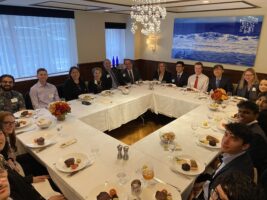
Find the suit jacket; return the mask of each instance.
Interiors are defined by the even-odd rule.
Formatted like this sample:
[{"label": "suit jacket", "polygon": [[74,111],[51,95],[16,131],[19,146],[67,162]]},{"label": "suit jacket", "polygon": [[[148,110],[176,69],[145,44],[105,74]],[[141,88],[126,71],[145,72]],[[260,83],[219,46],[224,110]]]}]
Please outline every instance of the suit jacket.
[{"label": "suit jacket", "polygon": [[[103,68],[102,71],[102,78],[101,76],[102,81],[106,88],[110,89],[111,87],[112,89],[112,80],[111,76],[105,68]],[[116,80],[115,80],[117,85],[119,86],[120,85],[124,85],[124,83],[122,79],[121,75],[117,68],[113,68],[115,67],[111,68],[112,71],[114,75]]]},{"label": "suit jacket", "polygon": [[174,78],[172,78],[175,82],[175,83],[178,87],[182,87],[187,85],[188,81],[189,74],[185,72],[183,72],[178,82],[177,74],[174,74],[176,75],[172,77]]},{"label": "suit jacket", "polygon": [[[239,96],[247,98],[249,100],[255,101],[257,99],[259,91],[259,86],[257,83],[255,86],[254,84],[248,92],[246,84],[242,89],[239,89],[239,84],[236,91],[236,95]],[[252,91],[252,88],[256,88],[256,91]]]},{"label": "suit jacket", "polygon": [[[122,72],[122,77],[123,81],[125,84],[130,83],[131,83],[131,79],[130,77],[127,69],[124,69]],[[140,80],[141,77],[140,76],[139,71],[135,68],[134,67],[132,68],[134,77],[134,82]]]},{"label": "suit jacket", "polygon": [[[226,92],[233,92],[233,85],[231,80],[230,79],[230,78],[222,76],[219,84],[219,88],[223,88]],[[216,83],[216,77],[212,77],[214,78],[210,79],[208,89],[209,92],[211,89],[214,90],[217,88]]]},{"label": "suit jacket", "polygon": [[232,171],[239,171],[252,178],[253,178],[253,165],[250,157],[248,153],[246,151],[245,153],[239,156],[230,162],[226,165],[210,180],[209,189],[209,195],[211,191],[211,189],[215,189],[216,187],[219,183],[219,177],[225,176],[228,173]]},{"label": "suit jacket", "polygon": [[80,80],[78,85],[71,79],[69,79],[65,81],[63,89],[64,92],[64,96],[67,101],[75,99],[77,99],[80,94],[87,93],[87,91],[88,91],[86,86],[84,82]]},{"label": "suit jacket", "polygon": [[254,165],[257,169],[259,174],[261,174],[267,167],[267,139],[265,134],[258,124],[259,123],[255,123],[253,124],[248,126],[250,129],[252,133],[252,139],[251,146],[248,151],[249,155],[250,155]]},{"label": "suit jacket", "polygon": [[[165,81],[167,83],[171,83],[172,81],[172,76],[170,72],[166,71],[165,70],[164,75],[162,81],[163,83]],[[159,80],[159,75],[158,71],[155,71],[154,75],[153,76],[153,81],[154,79]]]},{"label": "suit jacket", "polygon": [[265,133],[266,137],[267,135],[267,110],[264,110],[259,113],[258,122],[259,125]]},{"label": "suit jacket", "polygon": [[111,89],[109,88],[105,85],[104,84],[101,80],[101,83],[99,84],[95,84],[94,80],[90,81],[88,85],[88,89],[89,93],[93,93],[96,94],[102,92],[104,90],[106,90]]}]

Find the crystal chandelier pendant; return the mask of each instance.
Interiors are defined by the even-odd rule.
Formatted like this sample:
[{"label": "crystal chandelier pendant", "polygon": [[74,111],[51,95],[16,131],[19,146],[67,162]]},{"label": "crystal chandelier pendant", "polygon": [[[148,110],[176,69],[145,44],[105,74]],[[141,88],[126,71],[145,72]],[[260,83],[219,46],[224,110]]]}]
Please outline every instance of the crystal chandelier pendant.
[{"label": "crystal chandelier pendant", "polygon": [[159,0],[133,0],[134,5],[131,8],[130,16],[133,21],[132,23],[131,30],[133,34],[137,31],[138,27],[137,24],[141,24],[141,33],[145,35],[155,34],[160,32],[160,27],[162,18],[163,19],[165,19],[167,12],[166,13],[166,8],[159,4],[163,1]]}]

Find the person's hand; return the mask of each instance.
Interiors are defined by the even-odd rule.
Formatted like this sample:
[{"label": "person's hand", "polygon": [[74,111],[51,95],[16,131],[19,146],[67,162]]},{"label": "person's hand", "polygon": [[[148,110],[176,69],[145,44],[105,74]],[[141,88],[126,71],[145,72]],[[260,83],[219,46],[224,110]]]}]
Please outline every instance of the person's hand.
[{"label": "person's hand", "polygon": [[41,176],[37,176],[33,177],[33,183],[36,183],[43,182],[47,179],[50,178],[49,175],[43,175]]},{"label": "person's hand", "polygon": [[47,200],[66,200],[66,198],[61,194],[59,195],[52,196]]},{"label": "person's hand", "polygon": [[20,169],[16,166],[16,164],[12,159],[8,159],[8,164],[10,168],[18,172],[19,173],[20,173]]}]

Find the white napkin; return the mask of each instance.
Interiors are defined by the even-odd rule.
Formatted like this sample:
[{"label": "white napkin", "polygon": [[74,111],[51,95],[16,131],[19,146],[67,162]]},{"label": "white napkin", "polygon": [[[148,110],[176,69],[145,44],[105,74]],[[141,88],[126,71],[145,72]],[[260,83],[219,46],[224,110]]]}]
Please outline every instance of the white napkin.
[{"label": "white napkin", "polygon": [[49,181],[47,179],[43,182],[36,183],[32,183],[32,185],[40,194],[43,198],[48,199],[52,196],[61,194],[59,193],[54,191],[50,185]]}]

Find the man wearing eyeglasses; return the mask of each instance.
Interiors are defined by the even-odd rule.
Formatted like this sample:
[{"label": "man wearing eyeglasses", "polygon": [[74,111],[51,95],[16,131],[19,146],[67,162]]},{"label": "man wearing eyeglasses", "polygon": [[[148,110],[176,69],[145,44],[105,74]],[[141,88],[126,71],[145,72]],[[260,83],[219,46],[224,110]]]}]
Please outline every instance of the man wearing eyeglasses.
[{"label": "man wearing eyeglasses", "polygon": [[0,111],[8,111],[14,113],[20,110],[26,109],[25,108],[25,104],[24,99],[22,94],[14,90],[13,89],[14,83],[15,81],[13,76],[8,74],[5,74],[0,77],[1,86],[0,89]]}]

